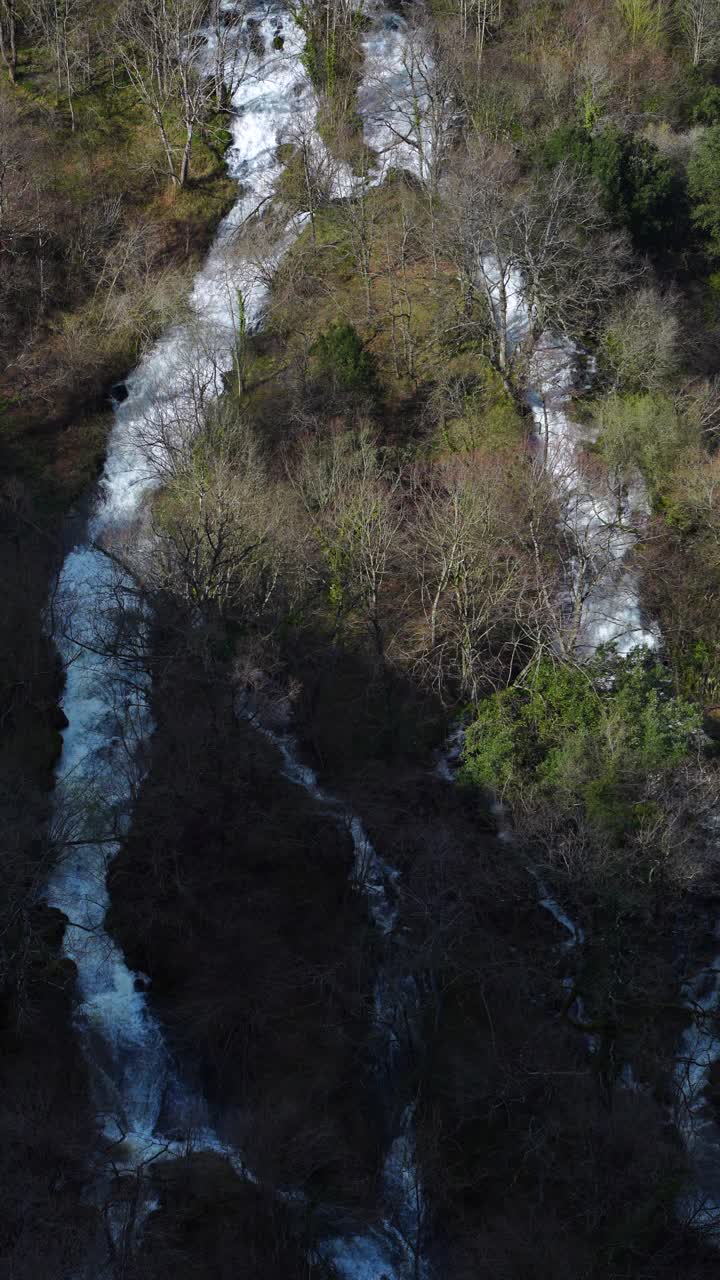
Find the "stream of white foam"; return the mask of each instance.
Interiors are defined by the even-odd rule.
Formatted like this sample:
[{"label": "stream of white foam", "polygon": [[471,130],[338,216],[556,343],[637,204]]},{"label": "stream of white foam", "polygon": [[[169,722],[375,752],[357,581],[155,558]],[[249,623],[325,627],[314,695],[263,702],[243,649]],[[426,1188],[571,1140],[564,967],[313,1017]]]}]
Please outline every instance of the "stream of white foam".
[{"label": "stream of white foam", "polygon": [[[117,581],[112,562],[97,547],[130,530],[163,471],[162,442],[148,448],[147,421],[182,423],[195,389],[200,385],[207,400],[223,392],[223,374],[231,369],[238,319],[238,290],[242,293],[249,328],[258,323],[267,294],[266,276],[237,249],[237,231],[269,194],[280,170],[276,154],[277,136],[294,112],[308,108],[308,86],[299,61],[303,40],[293,23],[264,6],[253,13],[266,55],[250,57],[246,76],[234,94],[228,169],[240,186],[242,195],[220,227],[212,250],[195,281],[190,301],[191,319],[163,335],[127,380],[127,399],[117,407],[98,497],[85,540],[71,551],[63,566],[57,598],[64,622],[60,642],[67,673],[63,706],[68,722],[57,774],[57,804],[60,824],[79,814],[86,842],[67,851],[48,885],[48,901],[68,916],[64,950],[77,967],[79,996],[77,1022],[91,1065],[96,1100],[104,1133],[116,1145],[116,1163],[132,1168],[167,1150],[185,1150],[188,1141],[204,1148],[221,1146],[208,1128],[201,1101],[186,1097],[171,1063],[159,1025],[148,1008],[143,977],[129,972],[121,952],[105,931],[107,867],[119,847],[114,838],[125,832],[142,769],[142,745],[152,728],[147,710],[146,678],[134,662],[104,648],[112,636]],[[283,31],[284,48],[273,49],[274,35]],[[143,619],[134,620],[142,640]]]}]

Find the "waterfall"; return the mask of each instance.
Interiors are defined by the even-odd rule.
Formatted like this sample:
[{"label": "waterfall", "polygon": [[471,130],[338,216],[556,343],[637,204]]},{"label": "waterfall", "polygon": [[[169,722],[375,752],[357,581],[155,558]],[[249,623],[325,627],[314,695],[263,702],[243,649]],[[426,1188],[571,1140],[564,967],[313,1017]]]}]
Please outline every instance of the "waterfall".
[{"label": "waterfall", "polygon": [[[637,578],[627,559],[637,535],[638,524],[648,512],[647,496],[641,482],[614,500],[604,490],[596,491],[585,478],[578,458],[586,440],[571,416],[570,401],[578,363],[578,350],[566,339],[559,340],[544,333],[536,345],[531,361],[528,400],[533,416],[538,447],[542,449],[566,515],[568,527],[591,566],[600,567],[586,591],[581,622],[576,639],[577,655],[590,657],[601,644],[613,643],[622,655],[637,647],[656,648],[661,640],[658,624],[647,624],[642,617]],[[692,1014],[691,1024],[684,1033],[677,1058],[675,1119],[693,1161],[696,1191],[678,1206],[682,1217],[720,1240],[720,1126],[706,1097],[710,1071],[720,1059],[720,1035],[716,1027],[720,1008],[720,951],[710,963],[684,985],[682,995]],[[542,887],[541,903],[570,933],[570,947],[582,941],[575,926]],[[518,281],[515,288],[517,330],[521,335],[529,329],[529,319]],[[631,1064],[625,1064],[620,1080],[626,1088],[638,1089]],[[570,569],[576,582],[580,572],[575,562]],[[591,1052],[597,1047],[592,1035],[587,1041]],[[583,1021],[583,1010],[575,1001],[578,1018]],[[720,938],[720,921],[715,934]]]},{"label": "waterfall", "polygon": [[[233,96],[232,143],[226,162],[243,193],[218,230],[214,245],[192,288],[189,321],[171,329],[157,342],[127,380],[127,397],[115,409],[107,456],[87,531],[63,563],[56,599],[63,622],[57,635],[67,674],[62,704],[68,722],[57,772],[56,801],[58,827],[79,823],[82,833],[56,867],[48,886],[48,901],[67,916],[64,951],[76,966],[79,997],[75,1021],[88,1059],[98,1117],[118,1170],[135,1170],[160,1157],[186,1154],[189,1149],[215,1150],[227,1156],[241,1175],[252,1180],[240,1157],[225,1148],[209,1125],[203,1100],[187,1093],[147,999],[148,979],[129,970],[121,950],[105,931],[108,868],[129,825],[135,794],[143,778],[143,749],[153,728],[148,708],[149,679],[137,661],[144,640],[144,618],[137,613],[132,654],[113,642],[116,594],[129,586],[106,551],[116,539],[136,536],[143,505],[163,479],[173,432],[191,431],[193,393],[201,386],[205,403],[223,393],[223,375],[232,369],[241,294],[249,329],[259,323],[267,295],[266,276],[237,250],[237,232],[268,197],[281,169],[275,153],[279,134],[299,110],[313,112],[312,95],[300,61],[303,37],[281,12],[261,8],[245,16],[255,23],[253,50],[260,35],[266,54],[249,53],[248,70]],[[352,1279],[418,1275],[419,1271],[412,1225],[419,1212],[411,1110],[408,1105],[387,1157],[383,1188],[391,1218],[379,1228],[331,1241],[326,1250],[340,1274]],[[390,934],[396,921],[393,886],[397,874],[378,857],[358,818],[321,790],[313,773],[299,762],[291,739],[276,739],[288,775],[349,827],[355,850],[355,879],[368,897],[370,913],[382,933]],[[392,1028],[397,1014],[381,977],[375,993],[376,1017]],[[277,260],[304,224],[302,216],[289,227],[275,250]],[[348,176],[341,168],[336,179],[338,195],[348,194]],[[280,50],[272,44],[277,34],[284,36]]]},{"label": "waterfall", "polygon": [[[399,1127],[390,1145],[384,1164],[381,1189],[381,1226],[331,1239],[323,1249],[341,1275],[350,1280],[405,1280],[427,1274],[421,1252],[425,1205],[416,1159],[412,1104],[405,1105]],[[353,881],[366,900],[370,917],[390,945],[397,921],[396,886],[399,875],[377,853],[359,817],[337,797],[322,788],[315,772],[301,760],[296,740],[287,732],[278,733],[265,726],[244,693],[237,705],[238,714],[249,719],[283,756],[285,778],[304,789],[322,810],[332,816],[339,827],[350,835],[354,853]],[[418,994],[415,983],[408,977],[391,989],[382,966],[376,981],[373,1001],[375,1026],[384,1049],[384,1062],[390,1071],[402,1044],[399,1030],[417,1012]]]},{"label": "waterfall", "polygon": [[[544,454],[544,463],[554,480],[564,513],[566,527],[580,554],[571,563],[570,611],[579,615],[575,647],[577,655],[589,657],[602,645],[612,643],[622,655],[638,647],[656,648],[660,636],[656,627],[646,627],[642,618],[637,577],[626,561],[637,538],[638,525],[648,514],[646,493],[639,481],[635,489],[614,497],[585,477],[580,459],[581,451],[589,442],[573,420],[570,405],[578,358],[577,349],[569,342],[544,333],[536,345],[531,359],[530,386],[527,397],[533,417],[537,444]],[[579,560],[591,567],[585,579],[579,565]]]},{"label": "waterfall", "polygon": [[[88,1059],[99,1120],[118,1167],[133,1170],[162,1155],[184,1154],[190,1146],[222,1152],[249,1178],[238,1156],[227,1152],[211,1128],[202,1099],[189,1094],[167,1048],[161,1026],[148,1005],[146,977],[132,972],[103,925],[108,907],[107,870],[128,827],[136,792],[143,779],[143,751],[153,727],[148,709],[149,678],[113,634],[115,595],[126,586],[105,550],[132,531],[148,498],[161,482],[166,440],[148,441],[148,418],[179,423],[190,408],[189,369],[209,399],[223,394],[223,376],[232,369],[241,294],[248,328],[258,325],[267,297],[266,275],[237,249],[238,230],[269,196],[281,169],[275,153],[278,135],[299,110],[312,112],[310,87],[301,65],[302,36],[281,10],[249,12],[266,53],[250,52],[247,73],[234,93],[228,168],[242,190],[192,288],[189,320],[166,332],[127,380],[127,398],[115,409],[107,456],[87,532],[63,563],[57,597],[63,622],[59,642],[67,673],[62,705],[68,722],[57,772],[57,821],[82,837],[71,840],[48,885],[48,902],[67,916],[64,951],[76,966],[79,998],[75,1019]],[[537,433],[577,537],[595,547],[607,570],[589,596],[580,642],[588,651],[611,639],[625,652],[635,644],[656,644],[657,634],[643,627],[635,579],[626,564],[634,512],[643,510],[644,494],[625,495],[620,515],[604,495],[589,492],[578,457],[581,440],[568,409],[577,354],[571,346],[543,338],[536,348],[530,402]],[[387,1215],[381,1227],[331,1241],[327,1250],[340,1274],[351,1280],[420,1277],[426,1269],[418,1246],[425,1211],[415,1152],[413,1106],[408,1101],[387,1152],[382,1190]],[[397,138],[407,80],[406,25],[397,15],[380,13],[364,36],[365,71],[358,98],[368,143],[392,163],[422,176],[431,143],[420,118],[413,142]],[[396,872],[379,857],[357,816],[321,788],[314,773],[300,762],[292,738],[275,736],[288,775],[350,830],[355,854],[355,878],[379,931],[390,941],[396,921]],[[381,973],[375,992],[376,1023],[387,1026],[387,1053],[392,1057],[399,996],[388,990]],[[544,905],[579,946],[582,934],[543,889]],[[305,223],[299,217],[277,244],[277,260]],[[438,768],[450,780],[459,744],[458,736]],[[529,320],[518,288],[516,328],[520,335]],[[401,996],[409,1013],[418,993],[409,981]],[[338,172],[338,195],[355,188],[345,171]],[[145,623],[140,612],[134,621],[141,650]],[[276,34],[283,34],[282,48],[273,47]]]},{"label": "waterfall", "polygon": [[[116,407],[105,465],[87,532],[63,563],[57,597],[66,620],[59,642],[66,669],[66,685],[62,703],[68,722],[57,772],[57,820],[62,827],[69,815],[81,813],[82,839],[59,863],[48,886],[48,901],[67,915],[64,950],[76,966],[79,997],[76,1020],[87,1054],[100,1122],[120,1167],[135,1168],[161,1153],[187,1149],[187,1143],[221,1149],[208,1127],[201,1100],[187,1097],[170,1058],[160,1026],[148,1007],[144,977],[129,971],[121,952],[103,928],[108,902],[106,873],[128,823],[142,768],[142,746],[152,730],[146,699],[147,679],[133,667],[129,680],[127,654],[103,650],[112,633],[112,603],[118,586],[112,561],[98,548],[129,531],[159,481],[163,463],[163,441],[148,446],[146,426],[149,416],[179,424],[191,395],[187,370],[210,398],[223,391],[223,375],[232,368],[240,291],[249,327],[258,323],[268,290],[256,267],[237,250],[238,229],[269,195],[280,170],[276,155],[278,131],[311,96],[300,62],[303,41],[295,25],[265,7],[251,13],[266,53],[248,53],[248,71],[233,96],[232,143],[226,162],[243,193],[220,227],[207,261],[195,279],[190,300],[190,320],[164,334],[127,380],[127,398]],[[285,37],[282,49],[272,47],[278,33]],[[285,238],[288,244],[297,228],[289,227]],[[134,619],[142,641],[143,620]]]}]

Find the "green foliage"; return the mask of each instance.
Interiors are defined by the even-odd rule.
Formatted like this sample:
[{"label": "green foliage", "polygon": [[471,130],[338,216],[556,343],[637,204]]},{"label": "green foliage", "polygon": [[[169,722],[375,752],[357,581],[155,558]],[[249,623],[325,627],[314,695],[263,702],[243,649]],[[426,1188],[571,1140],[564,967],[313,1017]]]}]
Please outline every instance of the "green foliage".
[{"label": "green foliage", "polygon": [[673,769],[687,755],[694,732],[701,726],[698,710],[673,694],[669,676],[644,650],[622,658],[612,652],[600,654],[584,669],[544,660],[537,666],[526,686],[507,689],[482,701],[466,736],[461,775],[465,784],[504,793],[512,802],[543,800],[556,806],[560,815],[582,814],[589,823],[618,838],[644,820],[642,785],[648,775]]},{"label": "green foliage", "polygon": [[620,224],[628,229],[637,248],[646,251],[662,248],[670,238],[676,238],[683,220],[684,204],[681,193],[677,188],[672,163],[646,140],[610,127],[593,138],[591,168],[601,187],[603,203],[608,213]]},{"label": "green foliage", "polygon": [[523,438],[524,425],[516,404],[506,388],[499,373],[488,363],[483,363],[471,378],[459,377],[453,380],[451,403],[445,410],[439,430],[433,443],[435,448],[455,453],[469,452],[487,446],[500,448],[519,444]]},{"label": "green foliage", "polygon": [[310,3],[302,3],[294,9],[294,19],[305,35],[306,39],[301,58],[308,76],[315,88],[333,98],[341,84],[352,78],[357,62],[356,38],[364,20],[361,6],[352,13],[346,23],[336,22],[328,26],[323,8],[319,6],[315,8]]},{"label": "green foliage", "polygon": [[652,288],[645,287],[624,296],[605,318],[598,339],[598,372],[600,380],[616,392],[635,393],[664,390],[674,380],[679,364],[679,325],[672,296],[664,296]]},{"label": "green foliage", "polygon": [[691,202],[692,222],[706,237],[706,249],[710,257],[720,257],[720,124],[711,127],[705,132],[688,166],[688,186]]},{"label": "green foliage", "polygon": [[645,252],[657,250],[679,240],[686,222],[686,201],[670,160],[648,141],[614,128],[607,128],[597,133],[591,131],[592,118],[584,102],[584,123],[568,122],[559,126],[546,139],[541,152],[542,162],[549,167],[554,167],[562,161],[570,161],[598,181],[603,207],[614,221],[629,231],[637,248]]},{"label": "green foliage", "polygon": [[688,105],[688,113],[690,121],[695,124],[712,125],[720,123],[720,87],[702,82],[691,96]]},{"label": "green foliage", "polygon": [[542,161],[552,169],[565,160],[589,171],[592,167],[593,155],[593,137],[589,129],[575,122],[566,122],[552,131],[545,141],[542,151]]},{"label": "green foliage", "polygon": [[[682,668],[681,673],[682,687],[686,695],[706,704],[710,702],[716,702],[720,696],[720,679],[717,647],[709,639],[703,638],[696,641],[690,648],[689,652],[682,655]],[[705,728],[715,740],[720,738],[720,719],[715,713],[706,717]]]},{"label": "green foliage", "polygon": [[662,35],[663,23],[663,14],[661,4],[656,0],[616,0],[618,10],[626,26],[633,44],[640,41],[656,45]]},{"label": "green foliage", "polygon": [[376,374],[374,361],[354,327],[349,324],[333,324],[318,336],[310,352],[315,358],[320,375],[331,383],[333,390],[358,395],[372,395],[376,388]]},{"label": "green foliage", "polygon": [[612,395],[594,405],[594,417],[600,428],[599,447],[610,470],[621,480],[631,480],[633,470],[640,470],[654,503],[660,501],[673,469],[684,447],[693,442],[692,425],[680,416],[676,406],[669,397],[659,394]]}]

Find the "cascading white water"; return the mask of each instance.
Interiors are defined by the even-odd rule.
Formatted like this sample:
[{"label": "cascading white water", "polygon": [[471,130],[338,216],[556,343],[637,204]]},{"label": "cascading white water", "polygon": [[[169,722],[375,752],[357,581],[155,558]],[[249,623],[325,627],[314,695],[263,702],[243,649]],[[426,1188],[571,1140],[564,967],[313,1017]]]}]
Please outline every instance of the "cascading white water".
[{"label": "cascading white water", "polygon": [[[135,658],[111,643],[118,570],[101,548],[131,530],[152,490],[159,485],[167,461],[168,429],[183,432],[183,419],[199,386],[206,401],[223,393],[223,375],[231,369],[238,325],[238,294],[242,296],[248,328],[258,323],[267,294],[266,278],[236,249],[236,232],[269,195],[280,170],[275,147],[283,129],[299,111],[312,114],[311,94],[299,60],[304,42],[297,28],[264,6],[249,15],[265,48],[264,58],[250,57],[247,72],[233,96],[233,145],[227,158],[229,170],[242,186],[243,194],[220,228],[208,260],[196,278],[190,301],[191,320],[163,336],[127,381],[127,399],[117,407],[99,493],[85,540],[71,551],[64,564],[57,595],[64,620],[59,639],[67,674],[63,705],[68,720],[57,777],[58,815],[82,814],[82,841],[60,862],[48,887],[48,900],[68,917],[64,948],[77,967],[80,1000],[76,1017],[89,1060],[99,1116],[117,1167],[133,1169],[164,1154],[182,1154],[191,1146],[226,1153],[245,1177],[253,1178],[238,1157],[225,1149],[208,1126],[202,1099],[187,1095],[171,1061],[160,1026],[148,1007],[144,975],[133,974],[103,926],[108,905],[106,871],[128,826],[135,790],[142,777],[141,747],[153,729],[147,708],[146,681]],[[403,1277],[419,1272],[413,1250],[404,1233],[410,1231],[408,1179],[416,1180],[409,1108],[387,1161],[386,1182],[388,1201],[399,1218],[365,1234],[333,1240],[327,1248],[339,1273],[350,1278]],[[321,791],[314,776],[296,759],[289,739],[278,740],[289,775],[348,824],[356,853],[355,876],[366,892],[372,917],[385,934],[396,922],[391,886],[396,874],[378,858],[358,819]],[[276,250],[279,256],[306,219],[300,217]],[[337,195],[347,195],[344,170],[336,178]],[[380,1016],[395,1017],[376,992]],[[133,622],[141,638],[144,622],[140,615]],[[283,48],[273,48],[274,37],[282,31]]]},{"label": "cascading white water", "polygon": [[380,174],[389,166],[408,170],[423,178],[422,158],[427,137],[423,111],[413,112],[412,107],[414,95],[409,80],[408,24],[400,15],[384,10],[381,4],[371,2],[366,8],[373,22],[363,36],[363,75],[358,90],[358,109],[362,119],[365,140],[377,155]]},{"label": "cascading white water", "polygon": [[[571,406],[578,365],[578,350],[569,339],[545,332],[532,345],[525,398],[533,416],[535,451],[555,483],[562,510],[565,530],[576,551],[570,566],[572,580],[565,622],[571,634],[574,649],[578,657],[590,657],[601,645],[612,644],[623,655],[639,647],[655,648],[658,642],[657,630],[643,625],[637,579],[627,560],[637,539],[640,523],[648,513],[646,496],[639,477],[634,490],[611,496],[599,478],[588,474],[581,458],[590,441],[573,419]],[[522,277],[518,269],[505,282],[509,357],[531,338],[532,318],[524,293]],[[492,283],[495,274],[492,262],[485,262],[484,272]]]},{"label": "cascading white water", "polygon": [[[638,534],[638,523],[647,513],[647,498],[641,481],[615,501],[602,489],[594,491],[578,460],[586,440],[573,420],[569,409],[577,362],[577,350],[566,340],[557,341],[543,334],[535,349],[531,363],[531,387],[528,398],[535,424],[536,433],[565,510],[569,530],[592,569],[586,584],[580,624],[577,633],[577,654],[590,658],[601,644],[613,643],[619,653],[626,654],[639,647],[655,649],[661,640],[658,626],[643,621],[636,576],[627,560]],[[676,1120],[692,1158],[695,1175],[695,1191],[679,1208],[687,1220],[702,1228],[707,1238],[720,1239],[720,1124],[707,1097],[710,1073],[720,1060],[720,1035],[716,1029],[720,1004],[720,953],[684,986],[683,995],[693,1018],[682,1039],[676,1067]],[[544,891],[541,903],[565,927],[577,931],[568,945],[578,942],[577,927]],[[529,318],[518,286],[515,323],[519,333],[527,332]],[[625,1064],[621,1080],[627,1088],[639,1089],[630,1064]],[[594,1052],[597,1040],[589,1035],[588,1046]],[[582,1004],[577,1007],[578,1019],[583,1020]]]},{"label": "cascading white water", "polygon": [[[390,1146],[383,1171],[381,1219],[379,1227],[331,1239],[324,1249],[340,1274],[350,1280],[407,1280],[427,1273],[420,1252],[425,1207],[415,1154],[412,1105],[403,1110],[399,1129]],[[354,882],[366,900],[370,916],[381,933],[389,938],[397,924],[396,891],[398,872],[379,857],[359,817],[346,804],[322,788],[315,772],[300,759],[298,744],[290,734],[271,731],[244,696],[239,701],[237,713],[251,720],[282,754],[285,776],[308,793],[315,803],[334,818],[339,827],[349,833],[354,851]],[[384,1053],[389,1071],[401,1044],[400,1024],[405,1022],[417,1003],[417,989],[411,978],[390,986],[381,968],[374,991],[374,1021],[384,1047]]]},{"label": "cascading white water", "polygon": [[[189,362],[212,395],[222,393],[222,374],[231,369],[237,322],[237,291],[242,292],[248,325],[259,319],[267,291],[255,268],[234,250],[235,231],[268,195],[279,170],[274,150],[279,133],[299,107],[307,86],[298,60],[303,41],[292,24],[284,26],[285,47],[252,61],[234,97],[233,146],[227,161],[245,192],[219,230],[214,248],[196,280],[191,299],[193,322],[166,333],[127,382],[128,399],[117,408],[99,495],[86,541],[71,552],[63,567],[59,593],[71,610],[62,648],[68,671],[63,705],[69,722],[58,772],[58,805],[84,811],[86,842],[64,857],[49,885],[48,899],[68,916],[65,951],[77,966],[80,998],[78,1021],[93,1067],[94,1086],[105,1133],[112,1142],[123,1136],[124,1161],[130,1168],[162,1151],[184,1150],[188,1135],[205,1148],[223,1149],[207,1125],[201,1101],[187,1098],[175,1073],[159,1025],[148,1008],[143,977],[129,972],[121,952],[103,930],[107,906],[106,871],[128,822],[139,768],[138,752],[151,730],[142,678],[134,667],[129,681],[123,655],[102,652],[102,600],[114,591],[112,562],[92,545],[129,528],[158,479],[158,466],[141,428],[149,412],[170,405],[173,415],[183,410]],[[642,626],[636,587],[624,564],[628,547],[627,522],[587,491],[577,459],[579,439],[567,411],[575,353],[565,349],[559,363],[539,344],[537,393],[530,400],[539,433],[547,433],[549,459],[579,535],[610,548],[615,568],[589,605],[583,640],[589,648],[612,638],[623,648],[656,641]],[[385,1164],[385,1193],[393,1214],[384,1236],[375,1232],[332,1243],[332,1257],[341,1274],[356,1280],[421,1273],[422,1267],[408,1242],[422,1216],[422,1197],[414,1153],[412,1109],[408,1107]],[[367,121],[367,140],[395,164],[419,172],[423,147],[399,139],[392,122],[392,101],[405,84],[404,23],[393,15],[379,18],[365,38],[366,73],[358,100]],[[381,930],[391,932],[395,920],[391,889],[394,873],[377,856],[355,816],[346,813],[356,852],[356,877],[368,893],[369,907]],[[280,744],[288,772],[325,806],[338,803],[324,794],[286,742]],[[263,9],[255,14],[267,52],[283,20],[280,11],[269,18]]]},{"label": "cascading white water", "polygon": [[[647,514],[647,498],[639,480],[633,492],[622,491],[614,502],[606,490],[588,478],[580,460],[583,449],[589,442],[573,420],[570,407],[578,356],[573,344],[544,333],[536,345],[532,357],[528,401],[533,417],[538,443],[544,454],[544,464],[554,479],[564,512],[567,532],[579,551],[571,566],[574,581],[570,605],[577,618],[576,652],[581,656],[590,656],[602,645],[612,643],[621,655],[640,647],[655,648],[658,642],[657,629],[646,626],[642,618],[637,578],[627,561],[637,539],[639,524]],[[578,560],[588,567],[580,570]]]},{"label": "cascading white water", "polygon": [[316,773],[300,760],[296,741],[289,735],[276,733],[251,716],[260,731],[281,753],[284,763],[284,773],[289,780],[302,787],[321,808],[334,816],[339,826],[348,831],[352,841],[354,854],[353,878],[356,885],[366,898],[371,917],[382,933],[387,934],[394,928],[397,918],[393,887],[398,878],[398,872],[379,857],[358,816],[333,796],[321,788]]},{"label": "cascading white water", "polygon": [[[123,1138],[124,1162],[132,1168],[190,1133],[202,1147],[219,1145],[205,1124],[200,1101],[186,1098],[171,1065],[160,1027],[148,1008],[142,976],[129,972],[121,952],[103,929],[108,903],[105,872],[129,819],[138,768],[138,749],[151,731],[142,678],[134,667],[130,681],[122,654],[102,651],[112,624],[111,613],[103,620],[103,603],[112,603],[114,567],[96,546],[129,529],[158,480],[159,444],[149,450],[145,425],[150,415],[182,420],[188,389],[188,367],[207,397],[222,393],[222,375],[231,369],[238,319],[238,290],[242,293],[248,326],[258,322],[266,296],[266,286],[251,263],[236,248],[237,230],[268,195],[280,170],[275,151],[279,132],[309,93],[300,63],[303,40],[294,24],[263,6],[250,15],[265,49],[265,56],[250,55],[246,74],[233,96],[232,146],[227,158],[230,173],[241,184],[242,196],[220,227],[212,251],[195,281],[190,302],[191,320],[164,334],[127,381],[127,399],[117,408],[96,504],[85,540],[71,551],[63,566],[58,595],[66,621],[60,644],[67,671],[63,706],[68,722],[56,779],[59,814],[82,810],[86,843],[74,848],[61,861],[48,886],[48,900],[68,917],[64,949],[76,965],[80,1002],[76,1017],[91,1063],[93,1083],[104,1132],[113,1143]],[[284,35],[283,49],[272,47],[275,35]]]}]

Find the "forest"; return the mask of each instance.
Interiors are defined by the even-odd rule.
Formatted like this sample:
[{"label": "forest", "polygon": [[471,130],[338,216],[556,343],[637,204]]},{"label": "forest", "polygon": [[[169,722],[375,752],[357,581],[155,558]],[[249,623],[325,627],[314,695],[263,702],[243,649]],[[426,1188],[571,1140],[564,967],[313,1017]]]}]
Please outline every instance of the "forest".
[{"label": "forest", "polygon": [[0,0],[0,1177],[0,1278],[24,1280],[702,1280],[720,1261],[720,0]]}]

